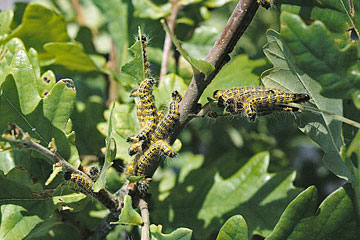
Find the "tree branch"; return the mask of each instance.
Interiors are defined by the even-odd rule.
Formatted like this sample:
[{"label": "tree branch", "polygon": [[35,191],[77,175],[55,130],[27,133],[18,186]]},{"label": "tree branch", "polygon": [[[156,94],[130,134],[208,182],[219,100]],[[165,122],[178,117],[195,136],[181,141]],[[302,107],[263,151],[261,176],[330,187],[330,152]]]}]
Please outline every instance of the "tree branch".
[{"label": "tree branch", "polygon": [[[21,128],[14,124],[9,123],[9,130],[1,136],[2,138],[8,141],[16,144],[19,148],[23,148],[35,151],[41,154],[51,160],[55,164],[59,165],[66,171],[73,173],[79,174],[90,183],[93,181],[84,173],[73,166],[68,162],[61,157],[56,151],[52,149],[50,150],[36,142],[35,140],[31,138],[29,134],[23,132]],[[104,206],[113,211],[117,210],[119,205],[117,199],[110,193],[104,189],[102,189],[98,192],[93,192],[92,196],[101,202]]]},{"label": "tree branch", "polygon": [[[164,44],[162,60],[160,72],[160,82],[165,75],[166,75],[168,66],[169,57],[172,44],[170,36],[167,32],[166,34]],[[172,0],[171,3],[171,15],[166,19],[168,24],[171,31],[174,32],[176,21],[177,14],[181,6],[180,2],[177,0]]]}]

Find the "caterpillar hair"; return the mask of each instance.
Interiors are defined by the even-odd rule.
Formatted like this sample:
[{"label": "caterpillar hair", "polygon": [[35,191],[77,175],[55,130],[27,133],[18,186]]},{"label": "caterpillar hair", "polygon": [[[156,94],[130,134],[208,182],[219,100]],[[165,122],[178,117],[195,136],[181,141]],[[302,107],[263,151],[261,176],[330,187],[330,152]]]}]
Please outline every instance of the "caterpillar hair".
[{"label": "caterpillar hair", "polygon": [[164,139],[168,133],[170,129],[180,117],[179,108],[179,103],[182,99],[182,96],[176,91],[175,90],[172,94],[172,98],[173,100],[170,104],[168,114],[160,121],[151,137],[151,141],[154,142],[161,139]]},{"label": "caterpillar hair", "polygon": [[83,190],[88,193],[92,194],[93,192],[92,188],[93,184],[93,182],[85,177],[77,173],[73,173],[68,171],[64,173],[64,179],[68,181],[74,182],[77,185]]},{"label": "caterpillar hair", "polygon": [[137,173],[138,176],[145,176],[145,172],[146,166],[152,165],[151,164],[151,162],[155,160],[162,154],[172,158],[176,156],[176,153],[168,143],[162,140],[158,140],[150,145],[150,146],[139,159]]}]

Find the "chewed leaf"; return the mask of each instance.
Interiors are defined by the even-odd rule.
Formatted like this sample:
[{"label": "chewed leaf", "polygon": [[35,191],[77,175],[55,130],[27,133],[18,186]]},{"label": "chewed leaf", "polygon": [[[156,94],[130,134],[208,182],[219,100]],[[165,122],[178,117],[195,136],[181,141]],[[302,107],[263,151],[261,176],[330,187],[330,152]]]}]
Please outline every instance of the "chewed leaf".
[{"label": "chewed leaf", "polygon": [[166,234],[162,233],[162,226],[160,225],[157,226],[153,224],[151,225],[150,226],[150,230],[152,239],[159,240],[190,240],[192,235],[192,230],[191,230],[187,228],[178,228],[172,232],[168,234]]},{"label": "chewed leaf", "polygon": [[[268,44],[264,49],[265,54],[273,64],[274,68],[268,74],[261,79],[266,87],[280,88],[289,92],[302,93],[308,93],[311,97],[311,102],[319,109],[341,116],[343,115],[342,108],[342,100],[324,98],[320,93],[321,88],[319,83],[300,70],[294,61],[294,57],[283,42],[279,34],[274,31],[267,32]],[[306,112],[299,114],[297,120],[300,130],[305,133],[317,143],[318,143],[325,153],[323,160],[326,166],[335,174],[351,181],[353,180],[353,175],[345,165],[340,155],[340,150],[343,143],[341,136],[342,123],[335,120],[330,116],[324,113],[317,114]]]},{"label": "chewed leaf", "polygon": [[132,206],[132,201],[131,196],[127,195],[124,198],[124,207],[123,207],[120,215],[119,216],[119,220],[116,222],[111,222],[111,224],[117,224],[136,225],[142,225],[143,223],[142,219],[139,213],[134,210]]}]

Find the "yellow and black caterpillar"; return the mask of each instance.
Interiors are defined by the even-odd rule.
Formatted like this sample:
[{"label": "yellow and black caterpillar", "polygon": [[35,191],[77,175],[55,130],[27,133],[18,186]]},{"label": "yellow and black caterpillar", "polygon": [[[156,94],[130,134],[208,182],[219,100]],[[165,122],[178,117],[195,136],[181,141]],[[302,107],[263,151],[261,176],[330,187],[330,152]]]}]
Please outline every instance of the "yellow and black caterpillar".
[{"label": "yellow and black caterpillar", "polygon": [[270,114],[274,111],[297,111],[297,108],[289,107],[281,105],[282,104],[290,103],[292,102],[296,103],[308,101],[310,98],[308,94],[287,93],[282,90],[278,89],[259,87],[243,87],[241,88],[235,88],[223,90],[218,90],[214,92],[214,98],[218,100],[218,105],[221,107],[225,107],[226,111],[232,114],[237,114],[241,113],[245,116],[251,121],[255,120],[257,116],[261,116],[265,115]]},{"label": "yellow and black caterpillar", "polygon": [[176,156],[176,153],[168,143],[163,140],[158,140],[150,145],[149,147],[143,154],[140,158],[138,163],[137,174],[139,176],[144,176],[145,174],[145,170],[146,166],[150,165],[151,162],[155,160],[162,154],[164,154],[164,155],[172,158]]},{"label": "yellow and black caterpillar", "polygon": [[[144,126],[136,136],[132,136],[127,139],[128,142],[138,142],[147,139],[152,132],[153,132],[156,127],[157,119],[157,111],[156,111],[154,99],[152,95],[152,87],[155,83],[155,80],[152,78],[147,78],[140,83],[139,89],[132,92],[131,96],[137,96],[140,98],[141,110],[140,115],[138,115],[138,118],[143,119],[144,117]],[[138,113],[139,114],[139,110]]]},{"label": "yellow and black caterpillar", "polygon": [[68,181],[74,182],[77,185],[83,190],[88,193],[92,194],[93,192],[92,188],[93,184],[93,182],[85,177],[77,173],[73,173],[68,171],[64,173],[64,179]]}]

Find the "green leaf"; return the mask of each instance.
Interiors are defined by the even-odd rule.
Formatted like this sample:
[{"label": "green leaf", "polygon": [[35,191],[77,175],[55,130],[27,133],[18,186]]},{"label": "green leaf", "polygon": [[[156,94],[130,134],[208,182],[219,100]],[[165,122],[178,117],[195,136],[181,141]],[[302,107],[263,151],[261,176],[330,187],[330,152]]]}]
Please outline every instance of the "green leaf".
[{"label": "green leaf", "polygon": [[113,102],[109,118],[109,121],[107,131],[106,145],[105,160],[99,176],[93,188],[95,192],[97,192],[101,189],[105,189],[106,179],[106,175],[108,170],[111,166],[113,161],[115,158],[117,152],[116,147],[116,142],[114,138],[113,139],[114,128],[113,130],[114,112],[116,102]]},{"label": "green leaf", "polygon": [[4,34],[6,34],[10,32],[11,30],[11,24],[13,20],[14,14],[13,10],[11,9],[6,9],[8,10],[1,11],[0,14],[0,24],[1,22],[0,29],[0,41],[4,36],[5,38]]},{"label": "green leaf", "polygon": [[235,215],[226,221],[224,225],[221,228],[219,233],[217,237],[217,240],[248,240],[248,231],[246,222],[244,218],[240,215]]},{"label": "green leaf", "polygon": [[139,29],[138,36],[138,40],[129,48],[130,52],[132,52],[134,56],[132,60],[124,65],[122,68],[122,72],[127,74],[133,77],[136,82],[140,82],[146,78],[146,77],[150,77],[145,72],[144,57],[143,52],[142,45],[140,40],[142,35],[141,32],[140,27]]},{"label": "green leaf", "polygon": [[230,0],[209,0],[205,1],[205,6],[209,7],[210,8],[218,8],[223,6],[228,3],[233,2]]},{"label": "green leaf", "polygon": [[7,129],[8,122],[15,123],[34,138],[41,140],[42,144],[47,146],[51,139],[55,138],[58,153],[76,167],[79,163],[79,157],[74,142],[74,133],[66,135],[65,131],[76,98],[76,94],[73,83],[70,79],[64,79],[59,81],[50,91],[43,100],[40,96],[37,87],[37,79],[34,71],[25,51],[20,49],[13,57],[9,70],[10,73],[1,87],[2,91],[0,97],[1,106],[0,111],[1,116],[0,121],[0,131]]},{"label": "green leaf", "polygon": [[0,194],[0,205],[14,204],[23,207],[27,211],[26,216],[37,216],[41,218],[41,219],[45,219],[52,214],[55,209],[55,207],[50,199],[45,199],[43,195],[44,191],[40,183],[33,184],[28,171],[20,167],[21,168],[14,168],[9,171],[7,175],[4,175],[3,172],[0,172],[0,186],[2,190]]},{"label": "green leaf", "polygon": [[12,151],[0,151],[0,170],[4,172],[6,174],[12,169],[15,167],[15,163]]},{"label": "green leaf", "polygon": [[50,70],[47,70],[38,80],[38,85],[37,83],[38,89],[38,91],[41,97],[45,97],[54,86],[56,82],[56,78],[54,73]]},{"label": "green leaf", "polygon": [[277,3],[285,3],[281,5],[281,10],[290,12],[298,15],[305,20],[309,21],[319,20],[323,22],[331,33],[336,38],[336,42],[340,44],[344,47],[348,44],[350,40],[356,41],[356,38],[352,38],[352,32],[359,32],[360,26],[360,18],[358,14],[356,14],[359,7],[358,1],[335,0],[322,0],[321,2],[314,0],[277,0]]},{"label": "green leaf", "polygon": [[190,240],[192,235],[192,230],[185,228],[178,228],[169,234],[163,234],[162,231],[162,227],[161,225],[157,225],[151,224],[150,226],[150,230],[152,239],[157,240]]},{"label": "green leaf", "polygon": [[[139,129],[137,119],[136,113],[136,109],[134,105],[132,106],[128,104],[116,104],[114,108],[114,119],[113,126],[114,124],[112,135],[115,141],[117,147],[116,158],[123,159],[126,163],[131,161],[132,157],[128,155],[128,149],[130,145],[126,140],[128,136],[135,133]],[[100,132],[106,137],[108,133],[108,128],[110,116],[110,110],[106,110],[104,114],[107,122],[99,123],[97,127]]]},{"label": "green leaf", "polygon": [[132,206],[132,201],[131,196],[127,195],[124,198],[124,207],[123,207],[120,215],[119,216],[119,221],[115,222],[111,222],[111,224],[118,224],[137,225],[142,225],[143,223],[142,219],[139,213],[134,210]]},{"label": "green leaf", "polygon": [[322,22],[316,21],[309,26],[304,23],[299,16],[285,12],[281,13],[281,35],[294,58],[297,67],[306,73],[313,79],[320,83],[323,89],[321,93],[325,96],[335,98],[351,98],[352,93],[357,89],[360,89],[360,72],[356,64],[357,60],[357,50],[355,45],[349,45],[343,48],[335,40]]},{"label": "green leaf", "polygon": [[357,222],[357,218],[351,201],[352,196],[350,186],[346,185],[343,187],[338,189],[324,200],[317,210],[317,192],[315,187],[310,187],[303,192],[295,199],[291,202],[282,215],[274,230],[266,239],[267,240],[275,239],[278,240],[310,239],[308,240],[323,239],[334,239],[355,240],[360,233],[360,227]]},{"label": "green leaf", "polygon": [[44,49],[54,57],[54,61],[51,62],[52,64],[61,65],[67,68],[72,71],[81,71],[85,72],[94,71],[100,71],[89,56],[85,53],[83,48],[80,43],[68,42],[57,42],[53,43],[48,43],[44,45]]},{"label": "green leaf", "polygon": [[11,69],[10,65],[13,59],[13,56],[20,50],[25,50],[25,46],[21,40],[17,38],[13,38],[5,44],[3,49],[0,52],[2,56],[0,59],[1,59],[0,64],[0,87],[5,80],[6,76],[10,73]]},{"label": "green leaf", "polygon": [[[269,59],[273,63],[274,67],[270,73],[261,79],[266,87],[280,88],[289,92],[302,93],[308,93],[312,99],[311,103],[315,104],[316,108],[323,110],[342,116],[342,101],[340,100],[326,98],[320,95],[320,86],[316,81],[300,70],[294,62],[293,57],[287,47],[282,41],[278,33],[274,31],[267,32],[268,44],[264,49],[264,53]],[[334,120],[330,116],[323,113],[317,114],[306,112],[299,114],[297,120],[299,128],[318,144],[324,151],[323,161],[330,170],[337,175],[346,179],[353,180],[353,176],[342,160],[340,154],[340,149],[343,144],[341,134],[342,123]]]},{"label": "green leaf", "polygon": [[114,43],[116,50],[116,54],[118,66],[118,70],[127,61],[128,57],[128,53],[127,49],[129,46],[129,22],[132,15],[131,13],[129,4],[131,5],[129,1],[113,0],[101,1],[103,0],[92,0],[101,10],[104,15],[107,19],[107,26]]},{"label": "green leaf", "polygon": [[184,95],[187,89],[187,86],[183,78],[173,73],[165,76],[164,77],[160,82],[157,88],[154,88],[153,93],[154,96],[156,100],[156,104],[158,108],[165,107],[163,106],[168,107],[171,101],[171,96],[172,92],[176,90],[181,94]]},{"label": "green leaf", "polygon": [[176,48],[184,58],[192,67],[194,74],[200,72],[205,74],[205,76],[206,76],[212,72],[215,68],[209,63],[203,60],[192,57],[189,54],[185,49],[183,49],[180,42],[169,28],[169,27],[166,22],[162,22],[163,27],[164,29],[169,35]]},{"label": "green leaf", "polygon": [[215,90],[222,89],[245,86],[256,86],[260,84],[258,75],[254,73],[255,69],[262,66],[266,63],[264,59],[256,60],[250,60],[247,55],[243,54],[237,56],[224,66],[216,76],[205,90],[200,99],[200,103],[206,103],[208,97],[212,98]]},{"label": "green leaf", "polygon": [[40,101],[40,97],[36,88],[36,83],[37,81],[35,73],[32,68],[28,57],[25,51],[21,50],[14,55],[10,66],[11,68],[11,73],[14,78],[16,86],[18,90],[20,105],[21,113],[28,114],[32,112]]},{"label": "green leaf", "polygon": [[[242,165],[238,164],[239,159],[233,159],[233,154],[223,154],[222,157],[217,159],[217,163],[206,162],[200,167],[202,159],[186,156],[179,178],[172,189],[165,195],[161,196],[163,200],[155,203],[152,218],[155,223],[160,221],[168,227],[175,227],[181,225],[187,227],[191,227],[194,231],[194,238],[204,239],[208,239],[213,232],[217,232],[226,219],[237,214],[241,214],[247,220],[250,236],[255,230],[258,234],[267,235],[272,230],[286,206],[300,191],[293,186],[292,182],[295,177],[295,172],[283,172],[275,174],[271,174],[267,173],[269,161],[269,153],[263,152],[254,156]],[[224,178],[220,175],[221,168],[232,169],[231,174]],[[176,161],[181,161],[182,152]]]},{"label": "green leaf", "polygon": [[135,9],[134,14],[134,16],[142,18],[149,18],[154,20],[158,19],[163,18],[169,15],[171,10],[171,3],[169,2],[165,2],[167,3],[158,6],[150,0],[132,0],[132,4],[133,4]]},{"label": "green leaf", "polygon": [[20,206],[9,204],[1,205],[1,219],[0,234],[0,238],[6,240],[13,240],[22,239],[31,232],[31,231],[37,224],[42,222],[42,219],[35,215],[28,215],[28,210]]},{"label": "green leaf", "polygon": [[39,54],[39,60],[44,60],[52,57],[43,49],[43,44],[50,42],[65,42],[70,41],[66,28],[66,23],[63,16],[58,14],[53,10],[47,8],[41,5],[34,3],[32,3],[27,6],[22,20],[22,24],[17,27],[7,38],[7,40],[16,37],[21,38],[27,48],[32,47],[36,49]]},{"label": "green leaf", "polygon": [[208,26],[201,26],[197,28],[196,28],[190,40],[183,43],[183,47],[187,52],[191,52],[192,56],[196,58],[205,58],[210,51],[212,47],[216,41],[218,37],[219,33],[216,28]]}]

